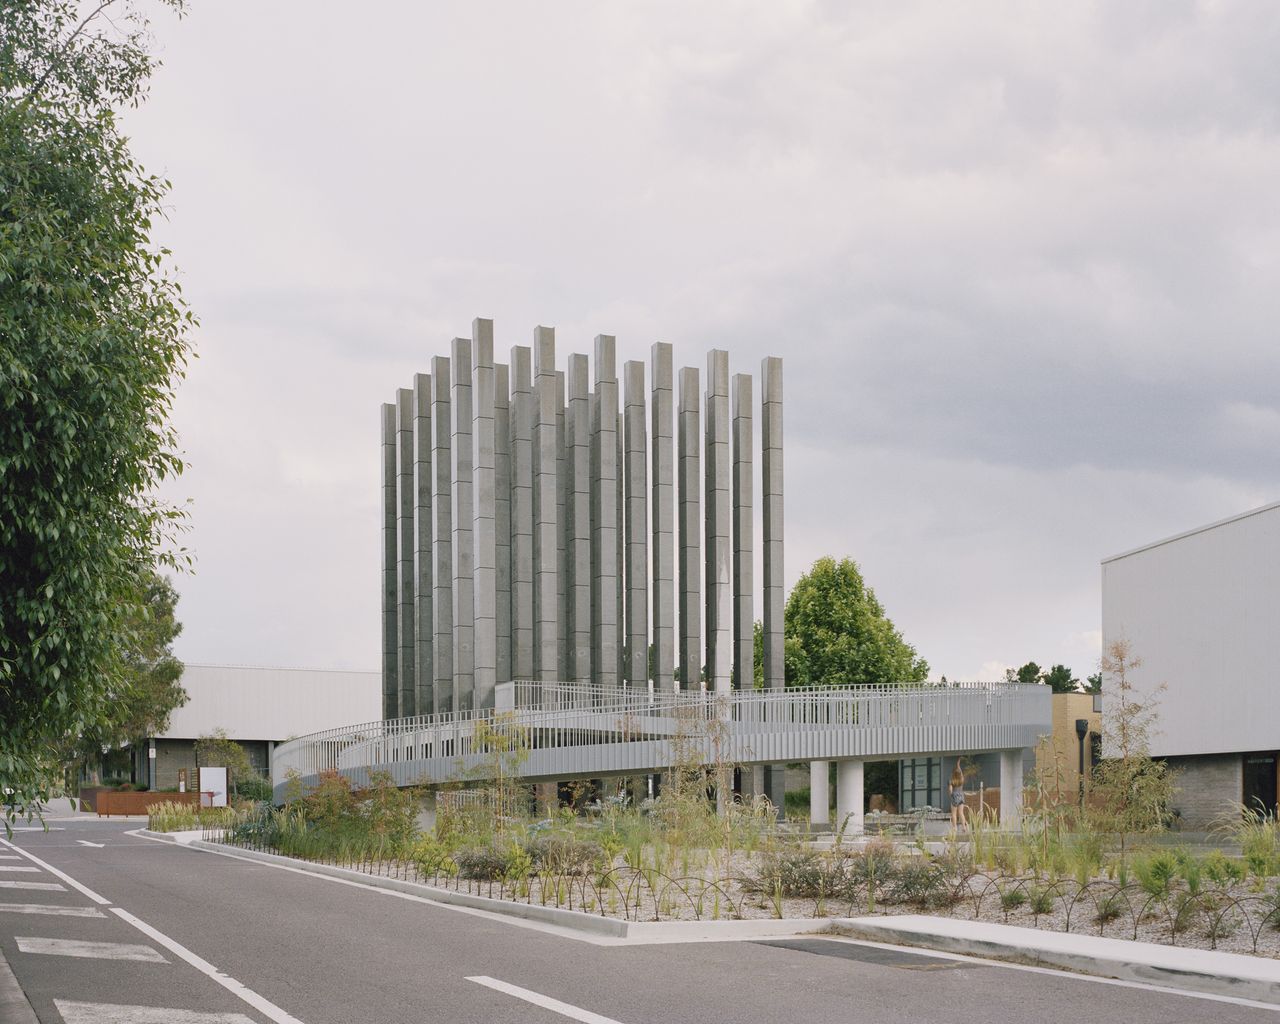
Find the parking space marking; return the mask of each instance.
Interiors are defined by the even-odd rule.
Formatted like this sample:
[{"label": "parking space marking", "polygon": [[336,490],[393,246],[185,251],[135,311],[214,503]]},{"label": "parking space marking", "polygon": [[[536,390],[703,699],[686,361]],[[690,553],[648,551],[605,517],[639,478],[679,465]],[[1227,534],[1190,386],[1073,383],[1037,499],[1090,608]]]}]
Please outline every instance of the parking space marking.
[{"label": "parking space marking", "polygon": [[162,963],[169,963],[158,951],[147,945],[107,942],[95,942],[79,940],[24,936],[14,936],[18,951],[30,954],[51,955],[95,959],[122,960]]}]

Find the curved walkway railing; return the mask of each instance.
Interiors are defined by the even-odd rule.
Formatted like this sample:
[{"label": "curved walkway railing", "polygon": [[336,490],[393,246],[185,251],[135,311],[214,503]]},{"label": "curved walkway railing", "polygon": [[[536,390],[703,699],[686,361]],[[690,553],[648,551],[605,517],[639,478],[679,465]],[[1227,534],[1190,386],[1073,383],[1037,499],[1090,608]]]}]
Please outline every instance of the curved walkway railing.
[{"label": "curved walkway railing", "polygon": [[905,684],[900,686],[660,693],[608,690],[586,685],[517,682],[499,687],[497,708],[379,721],[326,731],[284,742],[273,753],[273,782],[279,798],[290,776],[297,775],[306,786],[326,771],[339,770],[359,786],[367,782],[369,770],[388,770],[400,786],[483,778],[517,729],[527,754],[519,773],[529,781],[651,772],[670,767],[679,756],[741,765],[816,760],[907,756],[1031,747],[1052,728],[1049,688],[1030,684]]}]

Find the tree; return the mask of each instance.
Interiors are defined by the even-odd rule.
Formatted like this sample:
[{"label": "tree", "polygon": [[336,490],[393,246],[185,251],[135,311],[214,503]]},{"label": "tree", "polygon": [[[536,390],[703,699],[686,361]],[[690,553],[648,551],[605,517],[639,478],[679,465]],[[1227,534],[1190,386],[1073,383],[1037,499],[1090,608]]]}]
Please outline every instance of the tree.
[{"label": "tree", "polygon": [[1030,684],[1042,682],[1042,670],[1036,662],[1028,662],[1018,669],[1006,669],[1006,681],[1019,683]]},{"label": "tree", "polygon": [[[139,613],[138,585],[156,564],[175,567],[186,558],[171,545],[182,513],[154,499],[156,485],[183,469],[167,414],[188,356],[187,332],[194,322],[168,266],[168,253],[149,241],[168,184],[135,164],[116,119],[116,110],[141,102],[156,62],[148,52],[147,21],[129,0],[103,0],[84,18],[78,0],[14,0],[0,5],[0,580],[0,783],[6,822],[37,813],[62,771],[57,757],[82,735],[111,727],[126,672],[129,624]],[[161,0],[181,14],[184,0]]]},{"label": "tree", "polygon": [[1052,693],[1073,693],[1080,692],[1080,683],[1069,668],[1061,664],[1055,664],[1042,676],[1042,681],[1051,687]]},{"label": "tree", "polygon": [[251,762],[244,747],[236,741],[229,739],[225,729],[218,728],[214,733],[199,737],[195,744],[195,754],[197,767],[226,767],[228,775],[228,792],[234,796],[237,792],[237,782],[255,775]]},{"label": "tree", "polygon": [[853,560],[827,557],[817,560],[808,573],[800,578],[789,596],[784,615],[785,642],[784,655],[787,685],[817,685],[840,686],[924,681],[928,676],[928,665],[894,626]]},{"label": "tree", "polygon": [[1102,673],[1106,675],[1109,698],[1104,706],[1102,729],[1105,757],[1093,770],[1089,814],[1098,828],[1119,836],[1122,858],[1129,834],[1157,832],[1166,825],[1174,790],[1174,775],[1165,762],[1153,759],[1150,754],[1150,743],[1158,722],[1159,696],[1166,688],[1161,684],[1144,693],[1137,688],[1132,677],[1142,662],[1122,636],[1108,644],[1101,660]]},{"label": "tree", "polygon": [[1102,673],[1100,671],[1088,676],[1086,681],[1085,692],[1093,694],[1100,694],[1102,691]]},{"label": "tree", "polygon": [[122,655],[124,668],[118,679],[121,688],[111,696],[114,710],[109,720],[79,736],[75,759],[84,761],[92,771],[103,752],[131,743],[135,744],[167,728],[172,711],[186,703],[189,698],[179,682],[184,666],[173,654],[172,644],[183,628],[174,616],[178,595],[168,579],[151,570],[145,575],[133,600],[129,604],[130,614],[125,623],[127,643]]}]

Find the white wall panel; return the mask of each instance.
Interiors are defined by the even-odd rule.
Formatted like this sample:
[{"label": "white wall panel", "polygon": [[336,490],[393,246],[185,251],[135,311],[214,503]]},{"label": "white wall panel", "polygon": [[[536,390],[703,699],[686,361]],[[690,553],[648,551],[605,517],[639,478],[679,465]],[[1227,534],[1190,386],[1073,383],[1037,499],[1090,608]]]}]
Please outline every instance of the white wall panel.
[{"label": "white wall panel", "polygon": [[159,737],[189,739],[209,734],[221,727],[234,739],[279,741],[317,731],[378,719],[381,715],[381,681],[379,672],[368,672],[202,665],[186,665],[181,682],[190,700],[172,714],[169,728]]},{"label": "white wall panel", "polygon": [[[1102,625],[1104,646],[1123,634],[1143,663],[1132,678],[1141,690],[1167,683],[1160,715],[1160,735],[1154,738],[1153,752],[1161,756],[1278,749],[1280,745],[1280,688],[1275,677],[1280,664],[1280,504],[1276,504],[1108,559],[1102,565]],[[1104,681],[1104,708],[1109,695]]]}]

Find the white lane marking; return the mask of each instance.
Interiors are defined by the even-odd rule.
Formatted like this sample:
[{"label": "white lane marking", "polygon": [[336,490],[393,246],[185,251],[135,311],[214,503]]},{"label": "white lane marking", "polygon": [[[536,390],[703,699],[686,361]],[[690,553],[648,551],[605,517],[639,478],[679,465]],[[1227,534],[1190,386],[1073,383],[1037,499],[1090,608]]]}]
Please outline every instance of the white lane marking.
[{"label": "white lane marking", "polygon": [[78,1002],[54,999],[54,1004],[65,1024],[253,1024],[249,1017],[238,1013],[214,1013],[156,1007]]},{"label": "white lane marking", "polygon": [[18,951],[25,953],[97,959],[142,961],[146,962],[167,963],[166,959],[152,947],[146,945],[21,936],[14,936]]},{"label": "white lane marking", "polygon": [[0,839],[0,842],[18,854],[28,859],[68,884],[101,905],[109,905],[111,901],[106,899],[87,887],[71,878],[63,872],[35,856],[4,839]]},{"label": "white lane marking", "polygon": [[113,907],[112,912],[188,963],[277,1024],[303,1024],[299,1020],[195,954],[171,938],[158,931],[119,907]]},{"label": "white lane marking", "polygon": [[39,872],[40,868],[24,865],[0,865],[0,872],[22,872],[35,873]]},{"label": "white lane marking", "polygon": [[13,889],[59,891],[66,891],[65,886],[55,882],[34,882],[10,880],[0,880],[0,888]]},{"label": "white lane marking", "polygon": [[16,855],[12,854],[0,854],[0,860],[17,860],[21,859]]},{"label": "white lane marking", "polygon": [[529,990],[486,976],[471,976],[466,979],[577,1021],[587,1024],[621,1024],[618,1021]]},{"label": "white lane marking", "polygon": [[85,840],[75,840],[79,844],[87,847],[102,848],[106,847],[104,843],[96,843]]},{"label": "white lane marking", "polygon": [[57,916],[68,916],[92,918],[105,918],[104,914],[95,908],[87,907],[32,904],[19,904],[0,902],[0,912]]}]

